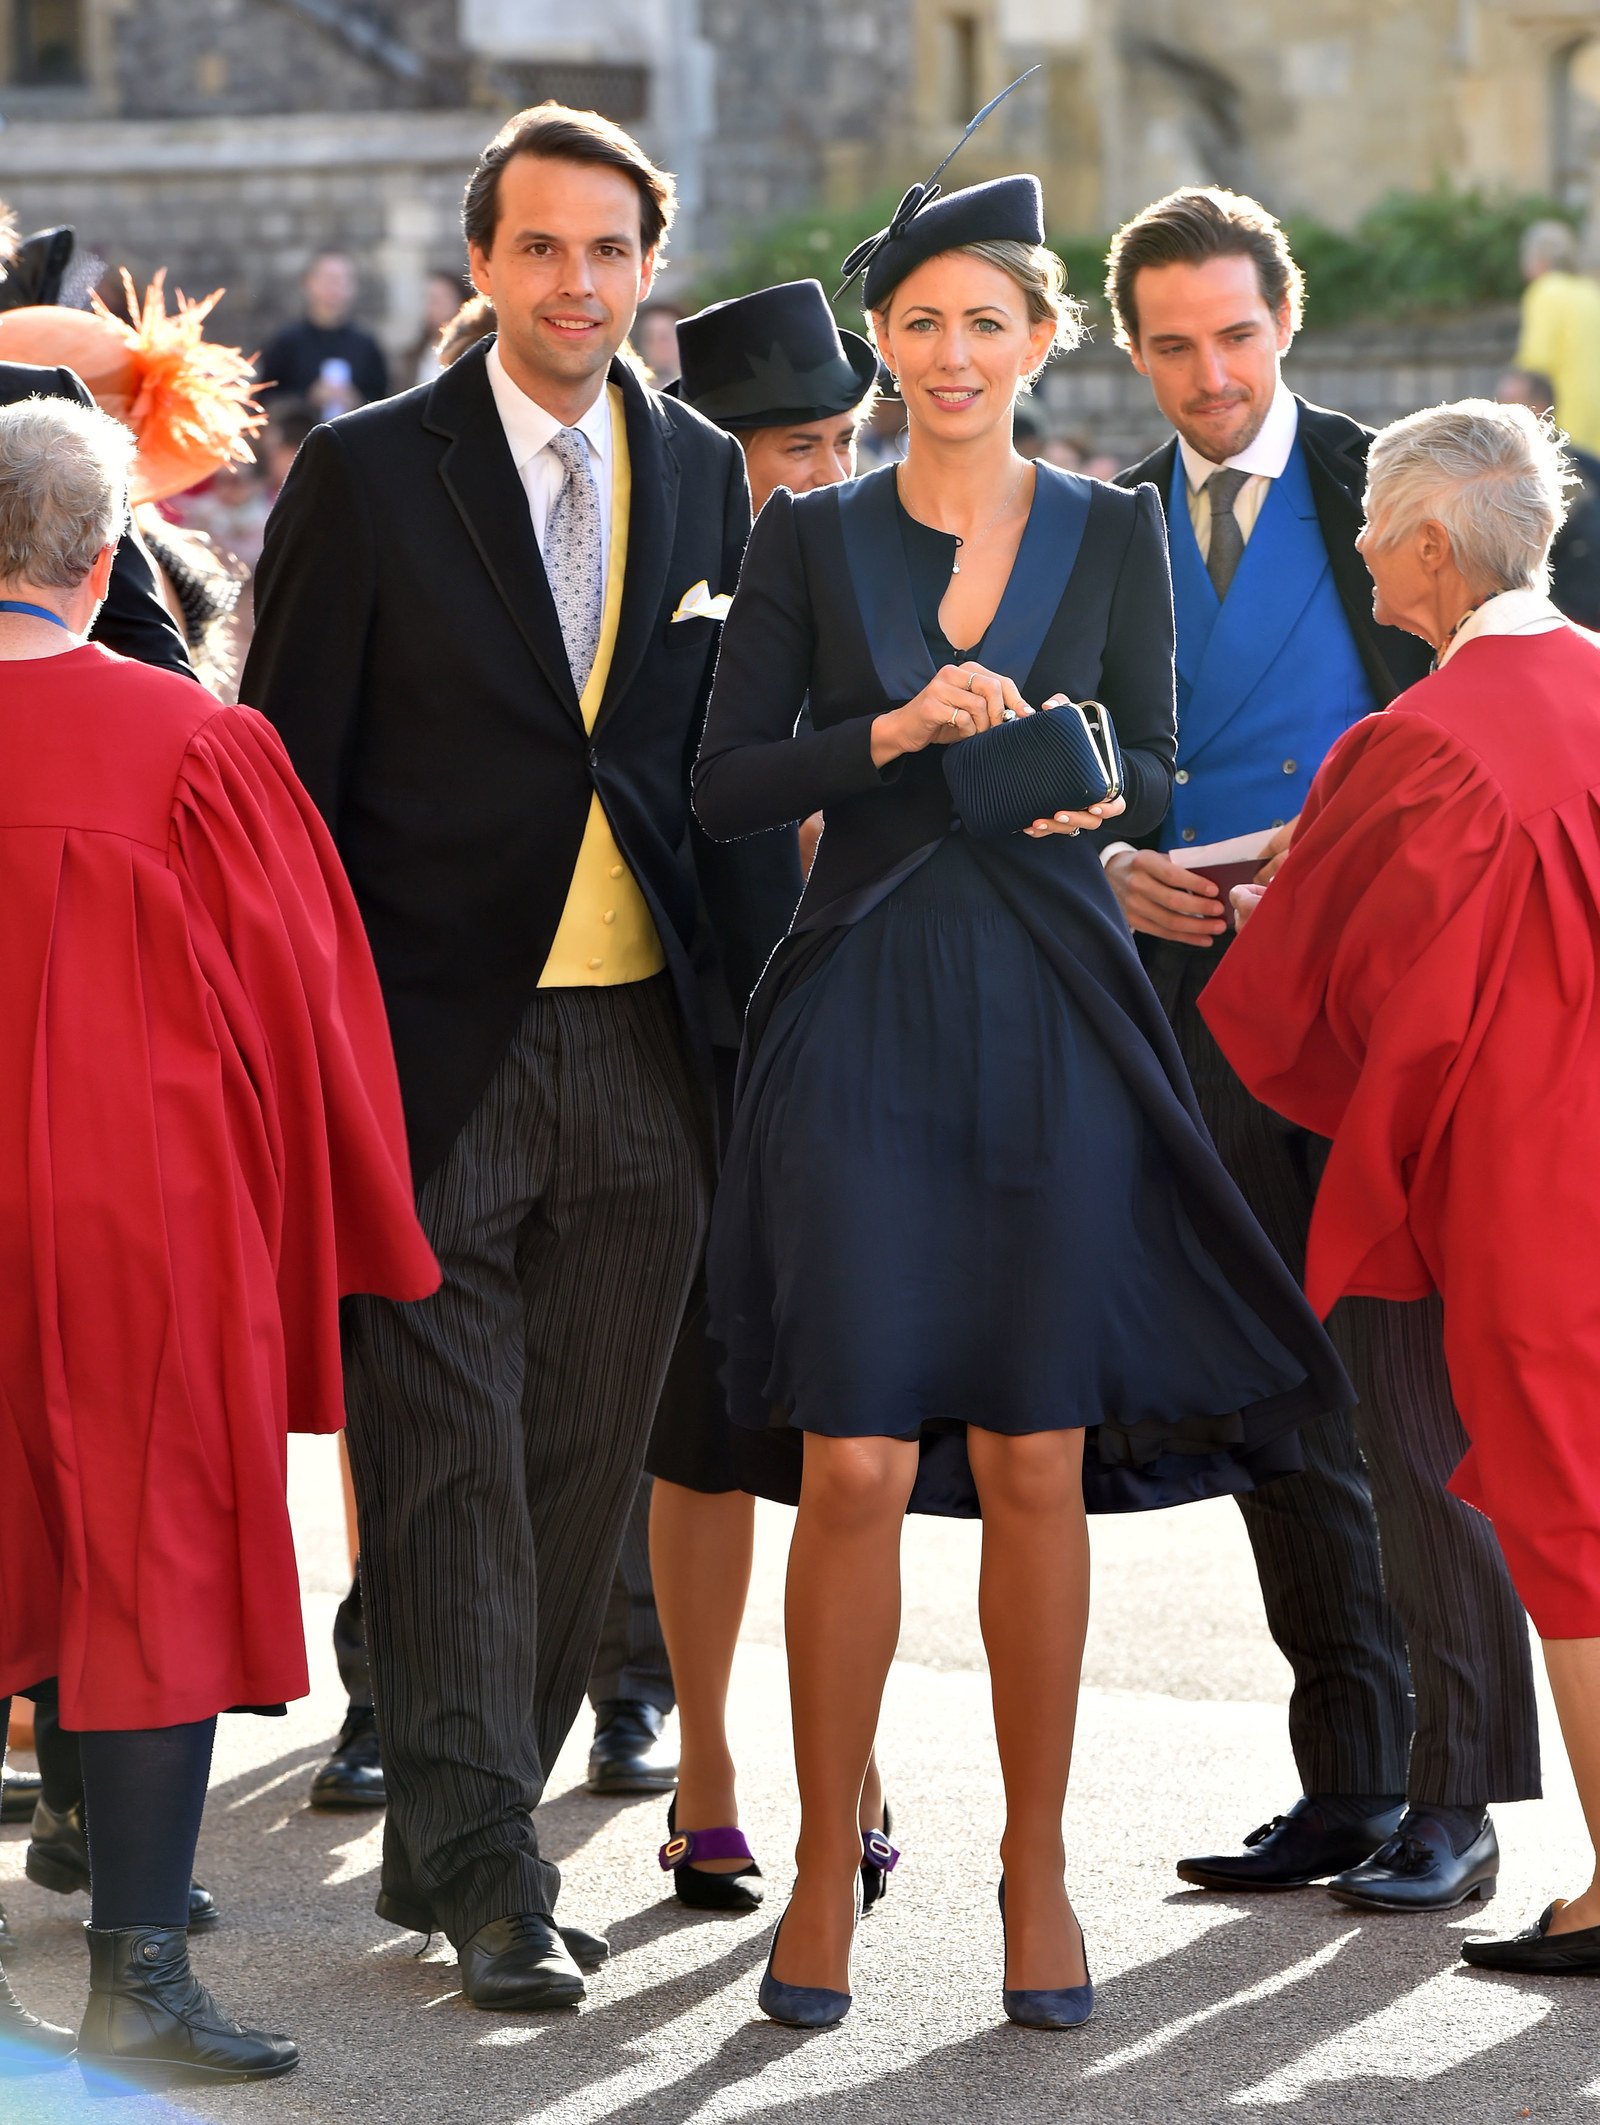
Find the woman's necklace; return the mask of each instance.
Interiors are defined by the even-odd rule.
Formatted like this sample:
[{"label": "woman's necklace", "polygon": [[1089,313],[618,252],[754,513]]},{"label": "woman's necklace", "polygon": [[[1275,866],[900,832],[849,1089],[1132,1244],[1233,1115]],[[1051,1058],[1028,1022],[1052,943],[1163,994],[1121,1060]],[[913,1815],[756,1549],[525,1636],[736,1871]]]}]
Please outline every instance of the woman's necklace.
[{"label": "woman's necklace", "polygon": [[[1029,468],[1025,461],[1004,501],[982,530],[969,541],[965,541],[955,534],[958,554],[970,545],[974,549],[986,538],[1010,507],[1016,496]],[[952,563],[951,576],[961,573],[961,565],[959,559]]]}]

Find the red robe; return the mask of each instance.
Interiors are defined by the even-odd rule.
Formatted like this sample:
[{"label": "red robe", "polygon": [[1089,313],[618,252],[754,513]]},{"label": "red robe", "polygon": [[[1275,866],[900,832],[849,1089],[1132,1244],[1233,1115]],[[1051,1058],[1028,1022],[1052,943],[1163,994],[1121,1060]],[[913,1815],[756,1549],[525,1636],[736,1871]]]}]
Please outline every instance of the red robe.
[{"label": "red robe", "polygon": [[1483,636],[1466,641],[1443,669],[1349,731],[1331,751],[1313,786],[1288,860],[1202,996],[1202,1010],[1230,1061],[1259,1100],[1335,1142],[1311,1221],[1306,1290],[1319,1314],[1347,1292],[1407,1300],[1440,1290],[1451,1381],[1471,1444],[1451,1487],[1494,1520],[1514,1582],[1543,1637],[1600,1637],[1600,694],[1600,641],[1565,627],[1533,637]]},{"label": "red robe", "polygon": [[88,646],[43,660],[0,662],[0,1693],[58,1675],[66,1728],[125,1728],[193,1721],[239,1703],[279,1703],[308,1690],[296,1563],[284,1494],[287,1430],[334,1431],[344,1422],[336,1298],[353,1291],[416,1299],[436,1287],[438,1270],[414,1214],[400,1102],[383,1004],[359,916],[332,845],[271,727],[252,710],[225,708],[193,683]]}]

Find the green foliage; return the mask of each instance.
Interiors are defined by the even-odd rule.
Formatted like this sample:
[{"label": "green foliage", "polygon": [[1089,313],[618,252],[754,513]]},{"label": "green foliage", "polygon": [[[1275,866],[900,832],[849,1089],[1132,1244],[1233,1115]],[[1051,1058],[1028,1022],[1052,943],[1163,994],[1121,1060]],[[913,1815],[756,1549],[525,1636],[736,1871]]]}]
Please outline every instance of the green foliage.
[{"label": "green foliage", "polygon": [[[1347,235],[1305,216],[1285,223],[1295,255],[1307,277],[1307,324],[1326,327],[1363,319],[1397,320],[1515,300],[1521,289],[1517,247],[1522,231],[1537,218],[1575,219],[1572,210],[1540,195],[1513,197],[1454,187],[1442,180],[1426,193],[1389,193]],[[842,260],[852,246],[884,225],[898,202],[898,192],[885,192],[852,208],[813,207],[746,229],[720,270],[697,281],[692,294],[703,304],[777,283],[802,278],[817,278],[832,298]],[[1069,291],[1085,302],[1092,320],[1104,319],[1105,243],[1103,239],[1057,236],[1050,240],[1067,265]],[[841,324],[860,330],[859,283],[835,309]]]},{"label": "green foliage", "polygon": [[1522,230],[1539,218],[1575,219],[1570,210],[1543,196],[1493,196],[1473,188],[1458,190],[1443,181],[1424,193],[1391,192],[1364,215],[1352,234],[1341,234],[1311,219],[1291,219],[1285,226],[1307,282],[1307,322],[1311,325],[1335,325],[1360,319],[1402,319],[1516,300],[1522,287],[1517,253]]}]

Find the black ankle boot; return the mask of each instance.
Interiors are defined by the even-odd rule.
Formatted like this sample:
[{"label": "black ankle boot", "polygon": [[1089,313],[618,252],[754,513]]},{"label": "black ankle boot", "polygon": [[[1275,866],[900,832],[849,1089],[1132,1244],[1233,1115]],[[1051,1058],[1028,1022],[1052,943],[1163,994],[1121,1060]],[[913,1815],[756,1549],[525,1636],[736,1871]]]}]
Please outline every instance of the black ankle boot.
[{"label": "black ankle boot", "polygon": [[299,2062],[298,2047],[287,2037],[244,2029],[225,2017],[189,1968],[186,1931],[177,1927],[140,1927],[111,1930],[85,1927],[90,1953],[90,1996],[78,2038],[78,2053],[85,2076],[145,2083],[175,2081],[226,2082],[262,2079],[284,2074]]},{"label": "black ankle boot", "polygon": [[[82,1802],[58,1811],[41,1799],[35,1807],[24,1865],[25,1876],[39,1886],[59,1894],[88,1893],[90,1889],[90,1865]],[[190,1880],[188,1930],[193,1933],[209,1930],[219,1923],[219,1910],[209,1890]]]},{"label": "black ankle boot", "polygon": [[72,2058],[76,2045],[72,2032],[46,2023],[25,2009],[17,1999],[4,1972],[0,1968],[0,2078],[20,2076],[63,2066]]}]

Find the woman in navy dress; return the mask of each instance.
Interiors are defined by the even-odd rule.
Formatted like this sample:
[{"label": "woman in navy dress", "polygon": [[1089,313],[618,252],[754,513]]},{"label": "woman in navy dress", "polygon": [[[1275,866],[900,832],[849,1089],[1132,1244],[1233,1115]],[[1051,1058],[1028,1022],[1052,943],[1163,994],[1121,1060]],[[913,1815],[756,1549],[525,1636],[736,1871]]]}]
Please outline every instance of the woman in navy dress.
[{"label": "woman in navy dress", "polygon": [[[738,1107],[713,1218],[707,1281],[735,1422],[803,1432],[803,1482],[788,1575],[787,1637],[802,1818],[796,1888],[770,1955],[761,2005],[777,2019],[820,2025],[847,2011],[860,1791],[899,1625],[899,1528],[906,1508],[983,1516],[980,1603],[1008,1809],[1001,1849],[1008,2015],[1047,2028],[1081,2023],[1093,2002],[1082,1938],[1064,1883],[1063,1813],[1089,1593],[1085,1509],[1137,1509],[1242,1489],[1299,1465],[1295,1425],[1355,1399],[1319,1326],[1214,1155],[1168,1029],[1098,864],[1091,834],[1107,816],[1135,835],[1158,825],[1169,801],[1175,751],[1171,600],[1159,502],[1021,459],[1011,441],[1016,393],[1075,332],[1058,262],[1044,250],[1038,181],[1017,176],[949,195],[893,228],[868,266],[864,293],[876,340],[908,407],[906,462],[800,498],[777,491],[757,522],[724,635],[695,783],[696,810],[712,837],[736,839],[824,810],[825,827],[804,900],[751,1006]],[[1003,842],[963,832],[942,770],[942,750],[1059,693],[1106,702],[1124,748],[1126,800],[1048,817]]]}]

